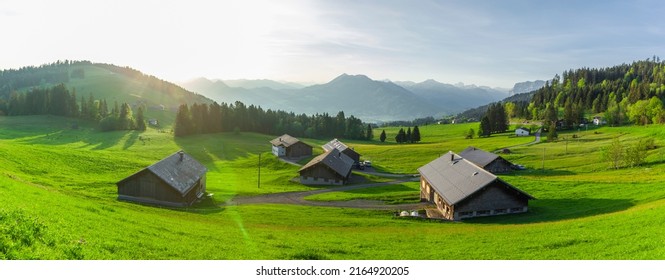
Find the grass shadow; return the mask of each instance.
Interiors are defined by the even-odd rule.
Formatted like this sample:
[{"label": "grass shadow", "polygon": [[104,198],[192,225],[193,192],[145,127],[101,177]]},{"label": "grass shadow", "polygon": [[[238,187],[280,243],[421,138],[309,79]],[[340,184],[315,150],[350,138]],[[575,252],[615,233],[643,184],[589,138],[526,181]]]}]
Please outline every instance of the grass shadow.
[{"label": "grass shadow", "polygon": [[528,213],[510,215],[476,218],[464,220],[465,223],[478,224],[525,224],[557,221],[587,217],[611,213],[625,210],[635,205],[631,200],[625,199],[604,199],[581,198],[577,199],[542,199],[531,201],[529,207]]},{"label": "grass shadow", "polygon": [[[83,147],[93,146],[93,150],[103,150],[117,145],[127,132],[125,131],[100,132],[90,128],[85,128],[81,129],[67,129],[50,132],[20,141],[25,144],[51,145],[55,146],[81,142],[85,144]],[[134,143],[138,137],[138,131],[132,131]],[[133,144],[125,143],[125,149]]]},{"label": "grass shadow", "polygon": [[123,146],[123,150],[127,150],[130,147],[135,144],[137,139],[138,139],[140,133],[137,131],[132,131],[129,136],[129,137],[125,142]]}]

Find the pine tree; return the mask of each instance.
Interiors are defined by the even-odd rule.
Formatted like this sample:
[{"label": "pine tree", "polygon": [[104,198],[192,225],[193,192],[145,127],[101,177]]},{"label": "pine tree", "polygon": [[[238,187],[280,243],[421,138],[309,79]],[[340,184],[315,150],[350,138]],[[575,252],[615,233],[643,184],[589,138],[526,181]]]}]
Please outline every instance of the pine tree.
[{"label": "pine tree", "polygon": [[386,138],[387,138],[386,135],[385,130],[382,130],[382,133],[380,135],[380,140],[382,143],[385,142]]},{"label": "pine tree", "polygon": [[69,110],[68,115],[72,117],[78,117],[79,115],[79,107],[77,103],[76,91],[75,88],[74,88],[70,97],[68,106]]},{"label": "pine tree", "polygon": [[185,103],[179,106],[179,108],[176,117],[174,127],[174,136],[178,137],[190,135],[192,132],[190,128],[191,126],[191,118],[188,107]]},{"label": "pine tree", "polygon": [[413,130],[412,135],[412,141],[416,143],[420,142],[421,141],[421,137],[419,129],[420,128],[416,125]]},{"label": "pine tree", "polygon": [[478,136],[481,137],[489,137],[491,134],[491,125],[488,116],[484,116],[481,120],[478,131]]},{"label": "pine tree", "polygon": [[83,96],[81,96],[80,107],[80,112],[81,110],[80,116],[83,118],[87,118],[89,114],[89,110],[87,105],[88,105]]},{"label": "pine tree", "polygon": [[411,128],[409,127],[407,131],[405,137],[405,141],[403,142],[412,143],[413,143],[412,138]]},{"label": "pine tree", "polygon": [[373,134],[373,130],[371,125],[369,123],[367,126],[366,135],[366,139],[368,140],[372,140],[374,136]]},{"label": "pine tree", "polygon": [[147,130],[146,129],[146,126],[144,118],[144,113],[143,106],[139,106],[138,109],[136,119],[136,130],[143,131]]},{"label": "pine tree", "polygon": [[99,109],[99,114],[101,118],[103,118],[107,117],[109,113],[108,111],[108,107],[107,103],[105,99],[104,99],[100,102]]},{"label": "pine tree", "polygon": [[556,130],[556,122],[551,122],[548,133],[548,139],[547,137],[548,142],[552,142],[556,140],[558,138],[558,134]]},{"label": "pine tree", "polygon": [[134,127],[133,118],[133,114],[131,108],[128,103],[123,103],[121,106],[119,116],[118,123],[119,121],[119,128],[117,129],[124,130],[133,129]]},{"label": "pine tree", "polygon": [[405,140],[405,133],[403,129],[404,128],[400,128],[400,129],[398,133],[395,137],[396,142],[399,143],[403,143]]}]

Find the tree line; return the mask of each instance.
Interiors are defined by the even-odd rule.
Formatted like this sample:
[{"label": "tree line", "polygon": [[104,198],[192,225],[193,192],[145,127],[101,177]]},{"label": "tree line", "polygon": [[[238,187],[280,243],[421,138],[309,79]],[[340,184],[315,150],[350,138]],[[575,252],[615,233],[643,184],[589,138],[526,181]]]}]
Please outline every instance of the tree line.
[{"label": "tree line", "polygon": [[96,100],[91,93],[87,99],[81,96],[79,104],[75,89],[70,92],[63,83],[52,87],[40,88],[34,88],[25,93],[21,93],[13,92],[5,108],[0,108],[5,110],[10,116],[29,115],[51,115],[78,118],[82,120],[94,121],[98,123],[102,131],[121,130],[146,130],[143,107],[139,106],[135,117],[129,104],[123,102],[120,106],[116,101],[110,111],[106,99]]},{"label": "tree line", "polygon": [[[487,110],[484,116],[482,117],[479,125],[478,134],[479,137],[488,137],[494,133],[501,133],[507,131],[509,126],[509,120],[504,107],[501,102],[497,102],[489,105]],[[472,138],[473,136],[467,134],[467,138]]]},{"label": "tree line", "polygon": [[[662,105],[665,97],[665,62],[654,56],[654,58],[606,68],[596,69],[583,68],[575,70],[564,71],[562,76],[555,75],[551,82],[547,82],[545,86],[535,92],[525,110],[524,104],[516,105],[519,109],[511,113],[518,117],[546,120],[548,124],[552,121],[561,121],[564,127],[572,127],[582,123],[585,111],[602,115],[610,125],[619,125],[631,122],[636,124],[665,123],[665,110]],[[560,108],[563,108],[563,116],[560,120],[557,114]]]},{"label": "tree line", "polygon": [[195,103],[191,105],[183,104],[179,106],[174,125],[174,136],[179,137],[198,134],[225,132],[238,132],[242,131],[269,134],[287,134],[297,137],[317,138],[321,139],[328,138],[341,138],[363,140],[369,140],[374,137],[372,126],[364,123],[359,119],[353,116],[346,117],[342,110],[336,116],[332,116],[327,113],[311,115],[301,114],[279,110],[264,110],[260,106],[246,105],[239,100],[232,104],[214,102],[210,104],[201,104]]}]

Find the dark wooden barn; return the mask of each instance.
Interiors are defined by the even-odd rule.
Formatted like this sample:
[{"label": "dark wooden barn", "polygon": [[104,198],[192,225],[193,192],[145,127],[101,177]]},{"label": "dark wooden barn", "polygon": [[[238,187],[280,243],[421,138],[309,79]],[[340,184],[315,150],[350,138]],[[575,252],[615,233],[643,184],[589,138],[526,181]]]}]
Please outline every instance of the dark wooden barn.
[{"label": "dark wooden barn", "polygon": [[334,139],[322,146],[323,150],[327,152],[332,150],[335,149],[345,154],[352,159],[356,164],[360,162],[360,154],[355,151],[354,149],[349,147],[345,144],[337,139]]},{"label": "dark wooden barn", "polygon": [[470,146],[458,154],[462,157],[473,163],[478,166],[492,173],[497,174],[501,174],[511,172],[513,164],[500,156],[496,154],[487,152],[483,150]]},{"label": "dark wooden barn", "polygon": [[272,144],[272,153],[276,156],[280,157],[299,158],[297,157],[311,156],[313,147],[303,142],[298,139],[287,134],[285,134],[269,142]]},{"label": "dark wooden barn", "polygon": [[332,149],[314,158],[299,170],[301,183],[309,185],[341,185],[347,182],[351,172],[354,162],[351,158],[336,149]]},{"label": "dark wooden barn", "polygon": [[535,198],[528,194],[503,181],[495,175],[485,170],[456,154],[450,152],[418,169],[421,176],[420,184],[421,200],[434,203],[445,218],[451,220],[459,220],[467,218],[527,212],[528,208],[528,201]]},{"label": "dark wooden barn", "polygon": [[148,167],[122,180],[117,183],[118,191],[118,199],[128,201],[173,207],[183,207],[191,205],[201,198],[206,191],[206,176],[207,168],[186,153],[179,151]]}]

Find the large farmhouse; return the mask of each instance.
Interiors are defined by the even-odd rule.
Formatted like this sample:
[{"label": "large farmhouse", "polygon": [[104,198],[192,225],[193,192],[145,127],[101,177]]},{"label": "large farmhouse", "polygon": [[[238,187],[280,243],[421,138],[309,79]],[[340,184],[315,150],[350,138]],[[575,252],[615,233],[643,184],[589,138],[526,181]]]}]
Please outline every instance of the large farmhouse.
[{"label": "large farmhouse", "polygon": [[287,134],[285,134],[269,142],[272,144],[272,153],[276,156],[281,157],[285,157],[294,158],[306,156],[311,156],[313,147],[303,142],[298,139]]},{"label": "large farmhouse", "polygon": [[314,158],[299,170],[301,183],[309,185],[341,185],[346,183],[351,173],[354,162],[350,157],[336,149],[332,149]]},{"label": "large farmhouse", "polygon": [[323,150],[327,152],[332,150],[335,149],[345,154],[352,159],[353,159],[354,163],[359,163],[360,161],[360,154],[356,152],[353,148],[349,148],[348,146],[337,139],[334,139],[322,146]]},{"label": "large farmhouse", "polygon": [[182,151],[179,151],[148,167],[122,180],[117,183],[118,193],[118,199],[121,200],[167,206],[170,207],[183,207],[191,205],[203,196],[206,190],[206,176],[207,168],[190,156]]},{"label": "large farmhouse", "polygon": [[421,176],[420,186],[421,194],[421,201],[427,201],[435,204],[445,219],[458,220],[472,217],[487,216],[526,212],[528,208],[528,201],[535,198],[505,182],[493,174],[483,169],[466,159],[450,152],[418,169]]},{"label": "large farmhouse", "polygon": [[470,146],[458,154],[463,158],[488,171],[495,174],[507,173],[511,171],[513,164],[496,154],[487,152],[483,150]]}]

